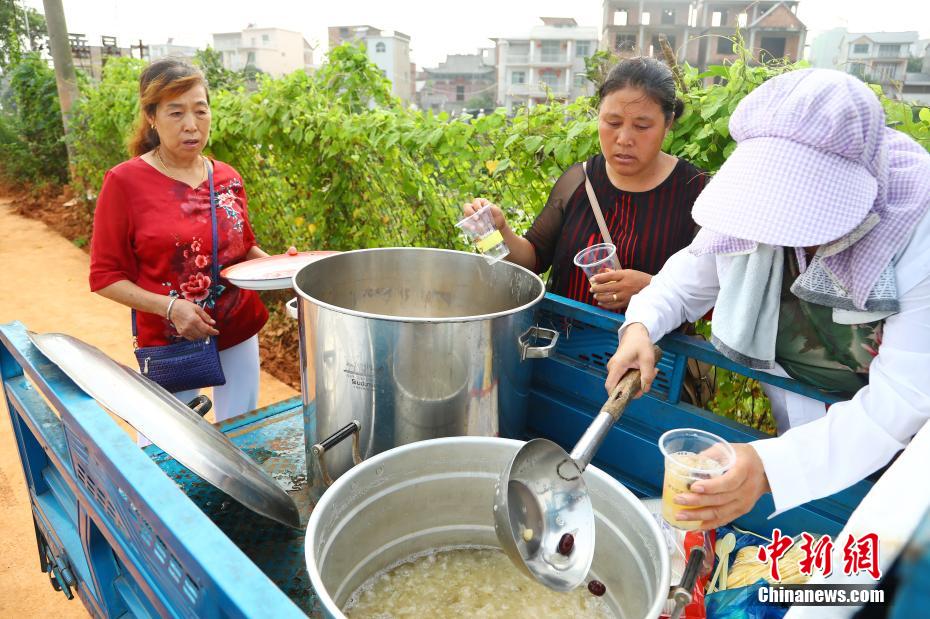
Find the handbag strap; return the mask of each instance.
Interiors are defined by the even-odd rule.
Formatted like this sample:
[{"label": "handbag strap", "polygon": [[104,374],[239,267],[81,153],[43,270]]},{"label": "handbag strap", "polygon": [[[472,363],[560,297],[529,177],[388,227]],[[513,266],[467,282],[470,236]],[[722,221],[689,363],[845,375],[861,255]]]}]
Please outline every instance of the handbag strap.
[{"label": "handbag strap", "polygon": [[[213,169],[211,164],[207,166],[210,196],[211,224],[212,243],[211,280],[211,293],[219,284],[218,253],[218,241],[216,205],[216,200]],[[133,307],[131,311],[131,319],[132,335],[135,342],[137,335],[137,330],[136,311]],[[218,305],[215,305],[215,311],[218,311]]]},{"label": "handbag strap", "polygon": [[587,161],[582,163],[585,180],[585,189],[604,242],[614,244],[607,228],[605,219],[594,191],[593,187],[587,174]]}]

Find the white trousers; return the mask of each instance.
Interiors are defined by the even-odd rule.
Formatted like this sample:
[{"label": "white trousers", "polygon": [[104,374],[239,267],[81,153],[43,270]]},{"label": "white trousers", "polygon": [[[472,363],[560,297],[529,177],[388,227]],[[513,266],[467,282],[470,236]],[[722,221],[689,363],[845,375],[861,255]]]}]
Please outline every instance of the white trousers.
[{"label": "white trousers", "polygon": [[[780,436],[790,428],[799,426],[824,416],[827,411],[824,403],[800,394],[763,383],[762,387],[764,392],[770,401],[772,413],[776,423],[777,433]],[[777,363],[774,368],[766,371],[780,377],[791,378]]]},{"label": "white trousers", "polygon": [[[216,423],[255,409],[258,401],[260,374],[258,336],[256,335],[246,341],[219,352],[220,361],[226,381],[224,385],[212,387],[212,409],[208,416],[213,416]],[[201,390],[195,389],[173,393],[185,405],[199,394]],[[141,446],[152,444],[140,433],[137,438],[137,443]]]}]

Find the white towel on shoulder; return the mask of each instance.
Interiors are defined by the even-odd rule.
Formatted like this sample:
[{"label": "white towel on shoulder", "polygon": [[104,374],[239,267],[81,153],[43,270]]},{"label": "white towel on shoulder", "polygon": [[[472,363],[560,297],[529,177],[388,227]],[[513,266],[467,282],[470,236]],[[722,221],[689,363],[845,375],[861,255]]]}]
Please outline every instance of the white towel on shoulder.
[{"label": "white towel on shoulder", "polygon": [[753,252],[727,256],[728,268],[721,276],[720,287],[712,322],[712,344],[723,354],[735,362],[757,369],[770,369],[774,367],[784,261],[784,248],[759,243]]}]

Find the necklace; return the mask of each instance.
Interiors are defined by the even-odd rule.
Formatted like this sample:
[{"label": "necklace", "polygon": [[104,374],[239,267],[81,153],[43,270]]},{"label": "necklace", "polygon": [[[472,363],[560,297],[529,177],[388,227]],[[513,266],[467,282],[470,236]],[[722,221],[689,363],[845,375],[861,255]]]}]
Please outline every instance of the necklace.
[{"label": "necklace", "polygon": [[[160,147],[157,147],[154,151],[155,156],[170,177],[178,180],[170,168],[166,164],[160,154]],[[203,157],[201,156],[202,167],[201,176],[198,182],[198,187],[203,182],[207,175],[206,163]]]}]

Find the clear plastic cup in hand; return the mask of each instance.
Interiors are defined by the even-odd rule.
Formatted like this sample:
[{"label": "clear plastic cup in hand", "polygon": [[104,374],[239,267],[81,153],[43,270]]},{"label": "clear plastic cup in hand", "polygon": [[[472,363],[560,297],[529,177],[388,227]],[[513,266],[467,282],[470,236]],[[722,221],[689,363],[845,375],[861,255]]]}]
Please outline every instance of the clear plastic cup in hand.
[{"label": "clear plastic cup in hand", "polygon": [[620,265],[616,255],[616,248],[613,244],[607,243],[602,243],[585,248],[578,252],[574,258],[574,264],[582,269],[589,281],[596,275],[602,273],[613,270],[620,270]]},{"label": "clear plastic cup in hand", "polygon": [[676,519],[677,513],[696,508],[676,504],[674,500],[677,495],[689,492],[692,484],[697,481],[719,477],[732,467],[736,457],[735,450],[727,441],[711,433],[695,429],[684,428],[667,431],[659,438],[658,445],[664,457],[664,465],[665,471],[662,496],[662,516],[673,527],[684,530],[693,530],[699,528],[701,521],[680,521]]},{"label": "clear plastic cup in hand", "polygon": [[464,233],[471,244],[491,262],[495,262],[504,258],[510,253],[502,234],[494,225],[490,205],[486,205],[474,213],[455,224]]}]

